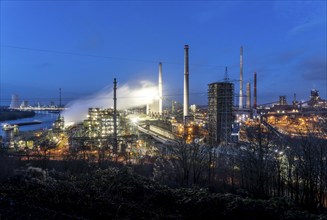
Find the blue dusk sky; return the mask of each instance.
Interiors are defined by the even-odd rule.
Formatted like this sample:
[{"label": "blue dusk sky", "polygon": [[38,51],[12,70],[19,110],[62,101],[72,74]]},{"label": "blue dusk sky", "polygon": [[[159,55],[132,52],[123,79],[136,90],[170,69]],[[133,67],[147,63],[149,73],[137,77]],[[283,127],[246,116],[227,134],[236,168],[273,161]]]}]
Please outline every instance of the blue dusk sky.
[{"label": "blue dusk sky", "polygon": [[209,83],[220,81],[224,78],[225,66],[228,66],[229,77],[235,84],[235,93],[238,94],[239,84],[239,53],[241,44],[244,49],[243,61],[244,65],[244,95],[246,82],[253,84],[253,74],[256,70],[258,77],[258,100],[259,104],[272,102],[278,100],[279,95],[286,95],[290,104],[295,92],[299,100],[308,100],[311,88],[319,90],[322,98],[326,99],[327,93],[326,47],[326,1],[281,1],[1,1],[1,58],[1,105],[9,105],[12,94],[18,94],[21,100],[28,100],[31,104],[39,102],[48,103],[52,100],[58,100],[59,87],[62,89],[64,103],[74,99],[90,95],[106,87],[112,88],[113,77],[117,77],[118,87],[127,84],[134,86],[145,80],[158,83],[158,63],[163,62],[163,77],[164,97],[182,101],[184,61],[184,45],[189,44],[190,70],[190,104],[207,104],[207,92]]}]

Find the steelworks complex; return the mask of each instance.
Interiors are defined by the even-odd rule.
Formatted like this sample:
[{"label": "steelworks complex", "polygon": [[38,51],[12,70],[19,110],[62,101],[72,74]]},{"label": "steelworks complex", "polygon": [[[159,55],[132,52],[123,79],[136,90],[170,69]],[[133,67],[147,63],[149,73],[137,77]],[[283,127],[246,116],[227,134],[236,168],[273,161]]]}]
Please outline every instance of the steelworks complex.
[{"label": "steelworks complex", "polygon": [[[298,136],[314,133],[320,133],[321,129],[326,129],[327,109],[327,102],[320,97],[318,90],[311,90],[310,99],[305,102],[298,101],[295,94],[291,104],[287,102],[286,96],[280,96],[278,102],[261,105],[257,104],[257,73],[254,72],[253,94],[251,90],[251,84],[246,82],[245,94],[243,90],[243,47],[240,47],[240,68],[239,91],[237,96],[234,92],[234,83],[229,79],[226,67],[224,80],[208,84],[208,106],[197,106],[189,104],[189,45],[184,45],[184,81],[183,104],[179,104],[172,100],[171,106],[163,106],[164,94],[163,95],[162,63],[159,63],[158,98],[145,106],[136,107],[120,111],[116,111],[117,93],[117,83],[115,78],[113,95],[114,105],[113,109],[89,108],[87,119],[77,129],[75,125],[73,134],[70,138],[72,143],[81,140],[96,140],[97,146],[102,146],[104,142],[109,140],[115,152],[121,151],[127,145],[120,141],[123,137],[128,137],[133,133],[125,127],[130,123],[139,131],[150,135],[162,143],[171,143],[181,141],[188,143],[205,143],[211,146],[228,145],[242,141],[247,141],[242,132],[246,126],[264,126],[269,130],[280,135]],[[18,107],[18,95],[13,95],[11,108],[28,109],[26,100],[23,106]],[[54,124],[54,131],[63,131],[63,117],[59,115],[58,119]],[[238,99],[238,105],[234,105],[234,99]]]}]

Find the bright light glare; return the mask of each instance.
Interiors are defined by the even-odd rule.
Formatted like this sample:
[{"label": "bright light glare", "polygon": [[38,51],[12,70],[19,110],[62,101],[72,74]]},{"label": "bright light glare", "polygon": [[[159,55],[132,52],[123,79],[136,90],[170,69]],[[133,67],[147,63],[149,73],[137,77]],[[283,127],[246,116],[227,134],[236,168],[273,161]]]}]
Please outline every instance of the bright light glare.
[{"label": "bright light glare", "polygon": [[138,118],[131,118],[131,120],[133,123],[137,123],[138,122]]},{"label": "bright light glare", "polygon": [[72,126],[76,123],[72,122],[66,122],[65,124],[65,128],[70,127],[68,126]]}]

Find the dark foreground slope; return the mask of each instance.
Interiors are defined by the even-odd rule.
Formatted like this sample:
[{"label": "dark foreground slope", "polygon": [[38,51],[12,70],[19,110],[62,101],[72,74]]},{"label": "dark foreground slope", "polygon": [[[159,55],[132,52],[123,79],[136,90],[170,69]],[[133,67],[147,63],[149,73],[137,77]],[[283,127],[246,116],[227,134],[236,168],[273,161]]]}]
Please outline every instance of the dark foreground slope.
[{"label": "dark foreground slope", "polygon": [[38,168],[30,168],[22,171],[14,177],[0,185],[0,213],[1,219],[23,219],[149,219],[266,219],[327,219],[326,216],[310,214],[300,210],[293,204],[284,199],[255,200],[230,194],[222,194],[210,193],[205,190],[197,189],[173,189],[160,185],[153,181],[135,174],[128,168],[117,169],[111,168],[103,170],[98,170],[78,175],[72,175],[55,172],[46,172]]}]

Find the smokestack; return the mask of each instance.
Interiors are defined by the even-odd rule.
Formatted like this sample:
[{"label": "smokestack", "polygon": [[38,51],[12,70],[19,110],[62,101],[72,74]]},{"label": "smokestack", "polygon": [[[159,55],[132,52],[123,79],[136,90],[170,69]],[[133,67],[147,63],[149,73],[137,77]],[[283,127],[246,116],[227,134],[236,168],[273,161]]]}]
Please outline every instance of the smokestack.
[{"label": "smokestack", "polygon": [[228,73],[228,69],[226,65],[225,70],[225,74],[224,81],[227,82],[229,81]]},{"label": "smokestack", "polygon": [[59,118],[61,115],[61,104],[62,106],[61,101],[61,88],[59,88]]},{"label": "smokestack", "polygon": [[243,107],[243,48],[241,45],[240,50],[240,85],[239,100],[239,108],[242,109]]},{"label": "smokestack", "polygon": [[149,115],[150,113],[150,108],[149,104],[146,104],[146,115]]},{"label": "smokestack", "polygon": [[254,76],[254,101],[253,108],[256,109],[257,107],[257,74],[255,71]]},{"label": "smokestack", "polygon": [[246,103],[246,107],[247,109],[251,109],[251,86],[249,82],[246,84],[246,98],[247,96]]},{"label": "smokestack", "polygon": [[60,109],[62,104],[61,103],[61,88],[59,88],[59,107]]},{"label": "smokestack", "polygon": [[114,78],[114,92],[113,96],[114,104],[114,113],[113,117],[114,123],[114,132],[113,149],[116,154],[118,148],[117,143],[117,96],[116,98],[117,83],[116,78]]},{"label": "smokestack", "polygon": [[172,111],[171,109],[172,113],[173,115],[175,112],[175,106],[174,105],[175,101],[173,99],[172,102]]},{"label": "smokestack", "polygon": [[294,101],[292,102],[296,103],[296,93],[294,93]]},{"label": "smokestack", "polygon": [[188,53],[189,47],[190,46],[186,45],[184,47],[184,95],[183,110],[183,114],[184,124],[185,122],[185,117],[188,116],[189,97],[189,60]]},{"label": "smokestack", "polygon": [[162,103],[163,99],[162,94],[162,64],[160,61],[159,66],[159,87],[158,85],[159,89],[159,114],[161,117],[162,113]]}]

